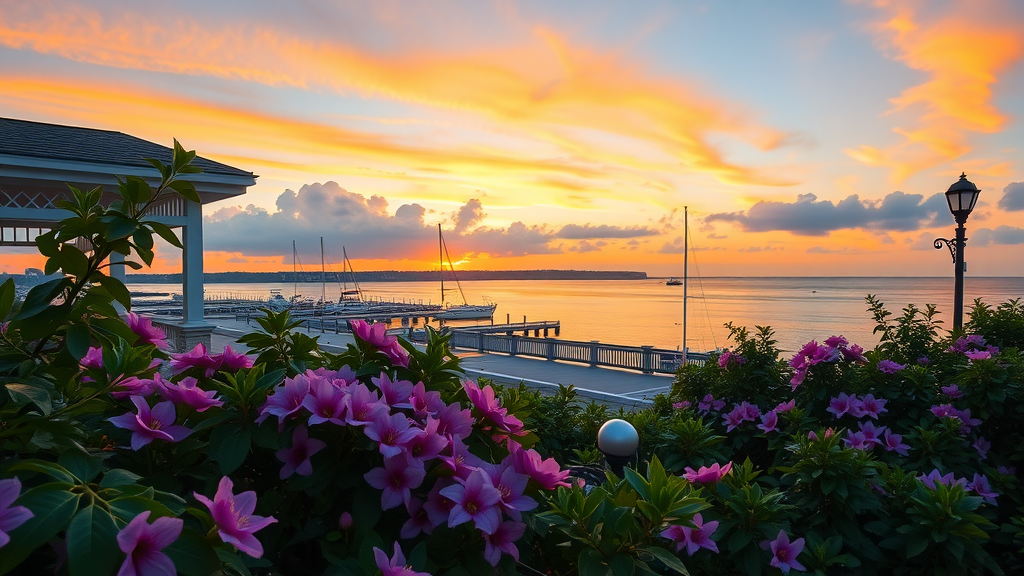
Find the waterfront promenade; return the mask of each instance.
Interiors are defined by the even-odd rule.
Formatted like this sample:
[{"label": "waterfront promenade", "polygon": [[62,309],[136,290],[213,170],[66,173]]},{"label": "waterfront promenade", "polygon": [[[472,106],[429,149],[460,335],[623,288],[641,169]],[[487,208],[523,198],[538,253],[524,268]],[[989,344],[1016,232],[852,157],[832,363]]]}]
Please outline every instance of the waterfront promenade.
[{"label": "waterfront promenade", "polygon": [[[504,354],[482,353],[469,350],[458,350],[454,352],[462,361],[462,366],[468,376],[475,378],[486,378],[505,385],[518,385],[521,381],[531,388],[547,391],[557,390],[558,385],[574,385],[580,397],[601,402],[614,408],[623,407],[627,409],[644,407],[655,395],[669,391],[673,378],[669,375],[655,375],[555,361],[509,356]],[[237,338],[256,328],[255,324],[247,326],[244,321],[237,321],[227,318],[210,318],[218,327],[212,337],[212,351],[221,351],[226,344],[238,349]],[[314,333],[322,346],[329,351],[339,351],[354,340],[349,334]]]}]

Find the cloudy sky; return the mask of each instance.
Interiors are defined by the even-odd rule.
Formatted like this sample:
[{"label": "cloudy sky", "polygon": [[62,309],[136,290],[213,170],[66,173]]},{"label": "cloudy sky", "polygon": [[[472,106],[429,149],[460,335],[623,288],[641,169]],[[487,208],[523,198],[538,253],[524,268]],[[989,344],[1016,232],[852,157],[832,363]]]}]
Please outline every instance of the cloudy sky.
[{"label": "cloudy sky", "polygon": [[[952,235],[953,222],[941,194],[963,172],[984,191],[968,223],[970,272],[975,275],[1024,275],[1024,33],[1024,4],[1013,0],[796,2],[402,1],[193,1],[161,2],[38,0],[0,3],[0,116],[116,130],[168,145],[174,137],[199,154],[259,174],[258,183],[243,197],[204,207],[208,271],[291,269],[293,239],[307,270],[319,264],[319,238],[324,237],[328,262],[339,263],[344,245],[358,270],[437,268],[436,227],[441,223],[453,259],[465,269],[639,269],[653,275],[682,274],[682,210],[690,207],[691,237],[704,275],[949,275],[949,253],[932,249],[933,238]],[[36,261],[30,253],[0,253],[0,271],[17,272]],[[160,272],[180,269],[179,255],[165,247],[156,262]]]}]

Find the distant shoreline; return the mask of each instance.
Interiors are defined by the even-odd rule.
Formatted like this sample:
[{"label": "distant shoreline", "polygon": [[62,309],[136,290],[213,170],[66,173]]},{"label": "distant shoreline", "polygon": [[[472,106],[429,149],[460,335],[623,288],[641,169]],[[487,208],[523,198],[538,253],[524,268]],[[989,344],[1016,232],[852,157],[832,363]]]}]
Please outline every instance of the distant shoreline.
[{"label": "distant shoreline", "polygon": [[[647,280],[646,272],[628,271],[533,270],[514,270],[508,271],[494,270],[490,271],[458,271],[458,281],[507,280]],[[324,280],[322,272],[222,272],[204,274],[204,284],[228,283],[318,283]],[[350,281],[354,278],[357,282],[422,282],[437,281],[439,277],[438,271],[369,271],[342,274],[336,271],[328,271],[325,278],[329,282]],[[125,279],[127,284],[180,284],[182,280],[181,273],[175,274],[128,274]],[[443,279],[451,281],[457,278],[450,271],[445,271]]]}]

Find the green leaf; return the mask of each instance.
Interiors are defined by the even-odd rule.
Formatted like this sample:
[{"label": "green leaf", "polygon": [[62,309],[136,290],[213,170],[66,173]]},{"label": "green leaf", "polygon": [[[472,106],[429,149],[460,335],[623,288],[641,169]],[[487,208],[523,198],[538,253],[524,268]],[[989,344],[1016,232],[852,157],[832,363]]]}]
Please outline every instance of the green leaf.
[{"label": "green leaf", "polygon": [[130,293],[123,283],[116,278],[107,275],[103,275],[98,278],[99,283],[128,311],[131,307],[131,297]]},{"label": "green leaf", "polygon": [[91,343],[91,334],[87,325],[78,322],[69,324],[67,331],[67,338],[66,340],[68,352],[77,360],[81,360],[87,353]]},{"label": "green leaf", "polygon": [[135,484],[141,477],[141,476],[127,470],[118,468],[119,469],[113,469],[105,473],[99,485],[102,488],[112,488]]},{"label": "green leaf", "polygon": [[77,450],[67,450],[62,453],[57,462],[84,484],[91,482],[99,473],[102,467],[100,459],[96,458]]},{"label": "green leaf", "polygon": [[68,562],[71,576],[109,576],[114,570],[118,563],[120,552],[116,539],[118,529],[109,513],[96,505],[90,505],[76,513],[68,529],[66,538],[67,542]]},{"label": "green leaf", "polygon": [[67,491],[67,484],[53,483],[39,486],[28,491],[16,501],[18,505],[27,506],[35,515],[19,527],[10,532],[11,541],[0,549],[0,575],[8,573],[38,548],[44,545],[65,528],[78,507],[79,495]]},{"label": "green leaf", "polygon": [[[30,402],[39,408],[43,416],[49,416],[52,411],[51,397],[48,391],[38,386],[28,384],[13,383],[5,385],[15,404],[23,405],[25,403]],[[24,397],[24,403],[20,400]]]},{"label": "green leaf", "polygon": [[125,181],[121,182],[120,187],[123,196],[128,200],[136,204],[147,202],[152,198],[152,190],[148,183],[143,178],[136,176],[127,176]]},{"label": "green leaf", "polygon": [[153,231],[170,244],[176,248],[183,249],[183,246],[179,239],[172,229],[162,223],[153,221],[147,221],[143,223],[148,226]]},{"label": "green leaf", "polygon": [[70,280],[62,277],[54,279],[38,285],[32,288],[27,295],[19,312],[12,320],[20,320],[32,317],[49,307],[53,299],[57,297],[64,289],[71,284]]},{"label": "green leaf", "polygon": [[152,234],[146,227],[140,227],[133,233],[133,240],[137,247],[146,250],[152,250],[154,245]]},{"label": "green leaf", "polygon": [[689,573],[681,561],[673,554],[661,548],[655,547],[650,547],[642,548],[642,551],[650,554],[663,563],[667,567],[676,572],[685,576],[689,576]]},{"label": "green leaf", "polygon": [[105,237],[108,241],[124,238],[132,235],[138,226],[137,222],[123,216],[106,216],[103,219],[107,226]]},{"label": "green leaf", "polygon": [[177,516],[168,507],[150,498],[142,496],[131,496],[114,499],[109,502],[110,511],[118,521],[126,524],[143,512],[147,511],[151,512],[150,522],[157,517],[172,517]]},{"label": "green leaf", "polygon": [[174,563],[178,571],[186,576],[208,576],[220,570],[221,563],[217,553],[208,540],[194,530],[186,528],[174,543],[162,550]]},{"label": "green leaf", "polygon": [[580,554],[578,560],[578,570],[580,576],[614,576],[609,566],[603,563],[601,555],[597,550],[590,548],[586,548]]},{"label": "green leaf", "polygon": [[72,244],[68,243],[61,246],[61,254],[63,258],[64,265],[62,266],[64,274],[69,274],[81,278],[87,273],[89,266],[89,260],[82,251]]},{"label": "green leaf", "polygon": [[0,321],[3,321],[11,311],[15,297],[15,287],[13,278],[9,278],[2,284],[0,284]]},{"label": "green leaf", "polygon": [[216,452],[216,458],[220,465],[221,471],[224,475],[229,475],[245,461],[251,447],[251,436],[247,429],[241,428],[237,423],[216,428],[211,435],[210,444],[211,452]]},{"label": "green leaf", "polygon": [[8,470],[12,471],[25,470],[46,474],[60,483],[75,484],[75,478],[70,472],[60,465],[42,460],[24,460],[10,467]]},{"label": "green leaf", "polygon": [[200,204],[201,200],[196,190],[194,185],[190,182],[183,180],[176,180],[167,185],[187,200]]}]

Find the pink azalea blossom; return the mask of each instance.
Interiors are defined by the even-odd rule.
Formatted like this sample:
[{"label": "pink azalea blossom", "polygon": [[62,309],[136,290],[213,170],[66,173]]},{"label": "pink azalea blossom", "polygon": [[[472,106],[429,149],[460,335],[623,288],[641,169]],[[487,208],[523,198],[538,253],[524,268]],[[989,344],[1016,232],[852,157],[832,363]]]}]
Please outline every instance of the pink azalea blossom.
[{"label": "pink azalea blossom", "polygon": [[683,410],[691,407],[691,402],[686,400],[681,401],[673,403],[672,405],[674,409],[679,410]]},{"label": "pink azalea blossom", "polygon": [[918,365],[922,366],[926,366],[930,363],[930,359],[926,356],[922,356],[917,359],[917,361]]},{"label": "pink azalea blossom", "polygon": [[561,470],[559,465],[554,458],[543,459],[539,453],[532,449],[524,449],[515,442],[509,442],[508,445],[510,453],[509,458],[516,472],[528,476],[545,490],[553,490],[559,486],[570,487],[566,480],[570,474],[569,470]]},{"label": "pink azalea blossom", "polygon": [[225,346],[224,350],[222,354],[214,355],[211,358],[217,365],[219,369],[234,373],[243,368],[251,368],[253,365],[253,359],[248,356],[243,352],[236,352],[232,350],[230,346]]},{"label": "pink azalea blossom", "polygon": [[473,521],[478,529],[487,534],[494,534],[499,528],[501,521],[501,512],[497,506],[501,498],[500,492],[493,486],[489,477],[483,470],[477,469],[470,473],[465,480],[458,479],[458,483],[441,490],[440,494],[456,503],[451,510],[448,522],[449,527],[457,526],[466,522]]},{"label": "pink azalea blossom", "polygon": [[308,425],[313,425],[328,422],[341,426],[346,424],[347,419],[346,415],[347,395],[345,391],[340,389],[331,382],[326,380],[317,380],[310,383],[310,391],[303,400],[302,406],[308,410],[311,414],[308,420]]},{"label": "pink azalea blossom", "polygon": [[707,394],[698,404],[698,409],[700,412],[719,411],[725,407],[726,403],[724,400],[715,400],[712,394]]},{"label": "pink azalea blossom", "polygon": [[840,418],[846,414],[850,414],[856,417],[863,414],[862,403],[855,395],[848,395],[844,392],[837,397],[831,398],[829,407],[826,412],[832,413],[836,418]]},{"label": "pink azalea blossom", "polygon": [[992,505],[996,505],[996,498],[1000,495],[993,491],[986,476],[975,473],[973,479],[965,488],[970,491],[974,492],[984,499],[985,502]]},{"label": "pink azalea blossom", "polygon": [[892,375],[906,368],[906,365],[900,364],[894,361],[886,359],[878,362],[877,366],[878,370],[886,374]]},{"label": "pink azalea blossom", "polygon": [[420,533],[431,534],[435,526],[431,521],[422,501],[419,498],[413,497],[407,506],[407,511],[409,515],[409,519],[404,523],[400,531],[400,537],[404,539],[416,538]]},{"label": "pink azalea blossom", "polygon": [[773,555],[770,565],[779,568],[783,573],[788,574],[791,569],[802,571],[806,571],[806,568],[796,559],[804,548],[805,542],[805,538],[799,538],[791,542],[784,530],[781,529],[776,539],[772,541],[765,541],[761,543],[761,547],[765,549],[770,549]]},{"label": "pink azalea blossom", "polygon": [[464,380],[463,387],[475,409],[483,418],[490,421],[497,429],[507,434],[496,434],[493,439],[500,441],[509,435],[525,435],[522,422],[514,416],[507,414],[507,409],[501,407],[492,387],[488,385],[481,388],[471,380]]},{"label": "pink azalea blossom", "polygon": [[255,532],[277,521],[274,517],[253,516],[257,501],[255,491],[246,491],[237,495],[233,495],[233,482],[225,475],[220,482],[213,501],[198,493],[194,493],[194,497],[208,508],[218,529],[218,533],[223,541],[233,545],[240,551],[254,558],[260,558],[263,553],[263,547],[259,540],[254,536]]},{"label": "pink azalea blossom", "polygon": [[165,332],[161,329],[154,326],[149,318],[142,317],[133,312],[126,314],[125,321],[131,330],[138,336],[135,345],[140,346],[151,344],[160,349],[167,349],[168,345]]},{"label": "pink azalea blossom", "polygon": [[176,414],[173,403],[168,401],[157,403],[151,410],[145,398],[138,396],[132,396],[131,400],[139,411],[135,414],[129,413],[107,419],[117,427],[132,431],[131,446],[132,450],[139,450],[156,439],[172,442],[178,442],[191,434],[192,430],[184,426],[174,425]]},{"label": "pink azalea blossom", "polygon": [[887,402],[885,399],[877,399],[871,394],[866,394],[860,401],[861,414],[877,420],[878,416],[882,413],[889,412],[884,407]]},{"label": "pink azalea blossom", "polygon": [[880,445],[882,442],[880,438],[887,430],[886,426],[877,427],[871,422],[860,422],[859,425],[860,430],[864,435],[867,441],[874,443],[872,444]]},{"label": "pink azalea blossom", "polygon": [[694,528],[683,526],[674,525],[662,532],[661,536],[673,540],[676,544],[678,553],[685,546],[687,550],[687,555],[692,556],[701,548],[705,548],[719,554],[717,544],[711,539],[719,524],[718,520],[704,523],[701,513],[696,513],[692,520]]},{"label": "pink azalea blossom", "polygon": [[0,480],[0,549],[10,542],[10,537],[8,533],[17,528],[35,515],[26,506],[11,506],[21,494],[21,484],[19,478],[13,478]]},{"label": "pink azalea blossom", "polygon": [[409,367],[410,355],[401,344],[397,341],[390,346],[380,349],[388,358],[394,366]]},{"label": "pink azalea blossom", "polygon": [[163,517],[155,519],[151,525],[147,521],[151,512],[147,510],[140,513],[119,532],[116,538],[121,551],[127,555],[116,576],[176,576],[177,571],[172,560],[160,551],[177,540],[183,527],[184,521],[178,518]]},{"label": "pink azalea blossom", "polygon": [[689,467],[686,467],[684,476],[689,482],[699,484],[712,484],[720,482],[731,470],[733,463],[729,462],[723,466],[718,463],[714,463],[709,467],[702,466],[696,471]]},{"label": "pink azalea blossom", "polygon": [[962,486],[966,486],[966,480],[962,478],[958,479],[955,478],[953,473],[951,472],[943,476],[937,469],[932,469],[934,470],[927,475],[918,476],[918,480],[927,488],[934,490],[939,483],[948,486],[952,486],[958,484]]},{"label": "pink azalea blossom", "polygon": [[958,386],[955,384],[951,384],[953,385],[941,387],[941,390],[944,395],[952,399],[958,399],[963,396],[963,392],[959,390]]},{"label": "pink azalea blossom", "polygon": [[445,407],[438,391],[427,391],[423,382],[418,382],[413,388],[409,401],[415,415],[422,419],[428,416],[436,416],[439,411]]},{"label": "pink azalea blossom", "polygon": [[437,416],[439,423],[438,432],[449,437],[459,437],[466,438],[472,433],[474,421],[471,409],[463,409],[457,401],[451,404],[443,407],[438,411]]},{"label": "pink azalea blossom", "polygon": [[405,564],[406,560],[398,543],[394,542],[394,555],[389,559],[385,552],[377,547],[373,547],[373,551],[376,565],[381,571],[383,576],[431,576],[427,573],[413,571],[411,567]]},{"label": "pink azalea blossom", "polygon": [[454,502],[440,494],[441,490],[455,484],[455,479],[442,477],[437,480],[428,495],[427,501],[422,505],[427,514],[432,526],[436,527],[447,523],[451,510],[454,506]]},{"label": "pink azalea blossom", "polygon": [[137,396],[148,397],[155,393],[159,388],[162,380],[159,374],[154,374],[153,379],[147,379],[135,377],[129,377],[122,380],[117,380],[111,391],[111,396],[117,399],[123,399],[132,396]]},{"label": "pink azalea blossom", "polygon": [[382,490],[381,503],[381,509],[386,510],[397,507],[404,502],[408,506],[412,498],[411,490],[420,487],[426,475],[423,463],[404,454],[400,454],[395,457],[385,459],[384,466],[372,469],[364,475],[364,479],[373,487]]},{"label": "pink azalea blossom", "polygon": [[372,382],[380,389],[383,402],[394,408],[413,408],[410,399],[415,387],[411,381],[401,380],[392,381],[386,373],[382,372],[379,378],[372,378]]},{"label": "pink azalea blossom", "polygon": [[387,334],[387,325],[383,323],[368,324],[365,320],[350,320],[349,325],[351,330],[356,337],[374,347],[380,349],[388,347],[395,343],[398,338]]},{"label": "pink azalea blossom", "polygon": [[457,478],[464,479],[474,470],[484,465],[484,461],[471,453],[459,436],[453,436],[449,442],[448,449],[449,454],[442,454],[441,459],[442,465],[452,472]]},{"label": "pink azalea blossom", "polygon": [[719,367],[725,369],[731,363],[738,365],[742,365],[746,362],[746,358],[741,355],[732,352],[724,351],[718,360]]},{"label": "pink azalea blossom", "polygon": [[260,410],[260,415],[256,422],[261,423],[271,415],[277,416],[279,423],[283,423],[288,417],[296,413],[302,408],[305,398],[309,394],[310,386],[308,378],[304,375],[298,375],[294,378],[289,378],[276,388],[274,394],[268,396],[266,402]]},{"label": "pink azalea blossom", "polygon": [[190,351],[186,353],[176,354],[171,354],[171,366],[173,374],[179,374],[187,370],[194,368],[203,372],[206,377],[212,377],[219,367],[220,363],[207,354],[206,346],[200,342]]},{"label": "pink azalea blossom", "polygon": [[189,405],[198,412],[203,412],[212,407],[219,407],[223,405],[222,401],[215,398],[216,390],[205,391],[199,388],[197,380],[191,377],[187,377],[176,383],[160,379],[158,374],[155,377],[158,384],[161,396],[177,405]]},{"label": "pink azalea blossom", "polygon": [[835,348],[846,347],[849,343],[847,339],[843,336],[834,336],[834,335],[825,340],[825,345],[829,347]]},{"label": "pink azalea blossom", "polygon": [[411,426],[408,418],[405,414],[399,413],[389,415],[383,411],[378,411],[372,421],[364,427],[364,432],[367,437],[378,443],[380,453],[386,458],[391,458],[405,451],[405,446],[419,434],[420,430]]},{"label": "pink azalea blossom", "polygon": [[887,451],[894,451],[903,456],[907,456],[909,452],[910,446],[906,444],[902,443],[902,435],[893,433],[889,430],[886,430],[884,434],[883,443]]},{"label": "pink azalea blossom", "polygon": [[991,443],[984,438],[980,436],[976,441],[970,445],[975,448],[979,455],[979,459],[983,460],[987,459],[987,453],[990,448],[991,450]]},{"label": "pink azalea blossom", "polygon": [[761,417],[762,423],[756,427],[760,429],[766,433],[766,434],[777,430],[778,420],[777,412],[773,411],[768,412]]},{"label": "pink azalea blossom", "polygon": [[849,448],[869,451],[873,449],[874,444],[862,431],[854,432],[851,430],[847,430],[847,437],[841,441]]},{"label": "pink azalea blossom", "polygon": [[780,403],[774,410],[775,412],[780,413],[788,412],[794,409],[796,404],[796,399],[794,398],[787,402]]},{"label": "pink azalea blossom", "polygon": [[350,425],[361,426],[368,424],[373,421],[378,413],[389,413],[388,407],[384,402],[380,401],[376,392],[371,390],[361,383],[349,387],[346,400],[347,406],[347,412],[345,418],[345,422]]},{"label": "pink azalea blossom", "polygon": [[102,369],[103,367],[102,349],[97,347],[89,347],[85,355],[79,362],[80,366],[85,369]]},{"label": "pink azalea blossom", "polygon": [[411,457],[424,461],[430,460],[438,457],[444,449],[448,447],[449,443],[448,439],[444,436],[438,433],[438,429],[440,422],[435,418],[428,416],[427,421],[422,430],[417,431],[417,435],[406,443],[405,448]]},{"label": "pink azalea blossom", "polygon": [[743,423],[745,414],[736,407],[722,418],[727,427],[727,432],[730,432]]},{"label": "pink azalea blossom", "polygon": [[529,480],[528,476],[515,472],[514,468],[510,466],[506,467],[500,466],[487,466],[486,470],[494,487],[498,490],[501,496],[498,504],[500,509],[512,519],[518,521],[522,518],[521,512],[532,510],[538,506],[538,502],[524,494]]},{"label": "pink azalea blossom", "polygon": [[984,347],[986,344],[985,338],[980,335],[974,334],[958,338],[956,342],[948,349],[949,352],[954,353],[964,353],[970,349]]},{"label": "pink azalea blossom", "polygon": [[964,353],[967,358],[973,361],[978,360],[987,360],[992,358],[992,353],[988,350],[969,350]]},{"label": "pink azalea blossom", "polygon": [[328,445],[324,442],[314,438],[309,438],[306,426],[299,425],[295,429],[292,436],[292,446],[277,451],[275,456],[285,464],[280,471],[280,477],[283,481],[295,472],[301,476],[308,476],[312,474],[311,457]]},{"label": "pink azalea blossom", "polygon": [[493,534],[484,534],[485,545],[484,558],[493,566],[497,566],[500,560],[501,554],[503,552],[510,555],[514,560],[519,561],[519,552],[514,543],[522,537],[526,529],[526,525],[521,522],[502,522]]}]

